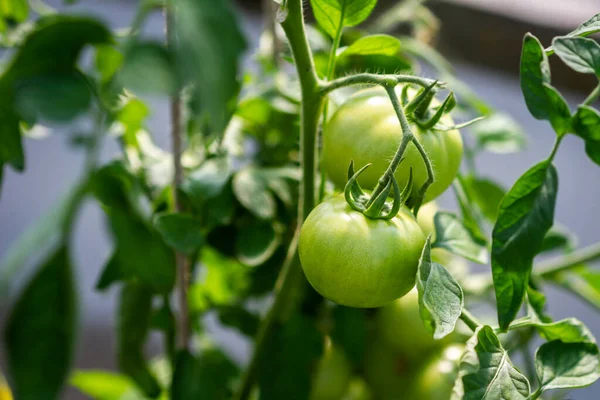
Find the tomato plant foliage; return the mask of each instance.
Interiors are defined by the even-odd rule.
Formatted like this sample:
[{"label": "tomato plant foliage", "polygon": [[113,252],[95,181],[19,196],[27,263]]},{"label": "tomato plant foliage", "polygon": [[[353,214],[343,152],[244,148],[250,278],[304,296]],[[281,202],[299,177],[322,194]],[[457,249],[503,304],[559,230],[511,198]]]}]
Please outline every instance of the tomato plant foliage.
[{"label": "tomato plant foliage", "polygon": [[[7,167],[18,173],[26,171],[28,142],[40,127],[60,123],[73,149],[85,155],[77,183],[3,255],[0,264],[0,299],[10,307],[3,334],[7,380],[0,374],[0,399],[59,399],[67,384],[95,399],[274,399],[321,400],[398,399],[418,400],[539,399],[550,391],[590,386],[600,377],[600,354],[592,331],[576,318],[553,319],[544,292],[546,284],[557,285],[600,310],[600,274],[591,263],[600,258],[599,244],[579,249],[574,235],[554,220],[560,171],[553,162],[566,134],[578,137],[591,161],[600,166],[600,82],[580,104],[569,104],[552,82],[550,56],[578,73],[600,79],[600,45],[592,35],[600,31],[599,14],[545,46],[532,32],[523,37],[519,75],[527,110],[556,134],[553,148],[506,189],[495,177],[481,175],[475,163],[480,155],[516,153],[528,146],[525,133],[510,116],[488,104],[455,75],[451,64],[426,42],[437,33],[437,22],[424,2],[408,0],[388,11],[375,0],[279,0],[265,7],[266,24],[252,56],[240,22],[244,18],[231,0],[142,0],[128,30],[112,32],[102,21],[65,11],[49,13],[40,2],[0,1],[0,45],[4,47],[0,80],[0,187]],[[117,371],[75,369],[73,364],[78,315],[85,313],[77,292],[88,291],[74,279],[86,266],[76,263],[74,229],[80,209],[88,199],[101,210],[112,245],[93,290],[118,294],[115,333]],[[155,96],[168,99],[170,151],[155,144],[156,128],[150,124]],[[214,331],[215,324],[253,344],[242,363]],[[143,29],[158,13],[165,14],[166,38],[158,40]],[[434,199],[446,191],[453,192],[458,209],[439,211]],[[144,349],[151,337],[161,337],[164,351],[149,358]],[[107,142],[116,142],[119,154],[107,163],[99,156]],[[479,306],[495,298],[496,315],[487,315]],[[410,35],[392,35],[398,24],[408,24]],[[487,273],[475,273],[468,261],[490,267]],[[427,64],[433,77],[416,75]],[[316,24],[305,22],[308,4]]]}]

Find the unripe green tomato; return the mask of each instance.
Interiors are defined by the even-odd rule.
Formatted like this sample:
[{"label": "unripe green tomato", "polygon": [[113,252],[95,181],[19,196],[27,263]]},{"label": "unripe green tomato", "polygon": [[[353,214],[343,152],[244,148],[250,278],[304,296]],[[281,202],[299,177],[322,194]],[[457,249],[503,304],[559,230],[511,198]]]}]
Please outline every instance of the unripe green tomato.
[{"label": "unripe green tomato", "polygon": [[449,400],[451,396],[455,381],[457,377],[460,363],[460,359],[464,351],[464,346],[460,345],[452,345],[445,348],[442,353],[431,360],[424,366],[419,371],[415,379],[411,400]]},{"label": "unripe green tomato", "polygon": [[417,290],[415,287],[405,296],[379,309],[375,318],[375,334],[392,349],[410,360],[421,360],[429,354],[444,345],[444,341],[438,341],[434,340],[432,334],[427,331],[423,323],[420,315]]},{"label": "unripe green tomato", "polygon": [[405,400],[408,389],[414,380],[414,375],[417,365],[393,350],[385,343],[379,340],[371,340],[368,345],[365,355],[363,367],[364,378],[369,385],[376,399],[385,400]]},{"label": "unripe green tomato", "polygon": [[373,400],[373,395],[370,388],[363,378],[357,377],[353,377],[350,383],[347,391],[341,400]]},{"label": "unripe green tomato", "polygon": [[342,349],[332,344],[330,340],[327,340],[325,346],[323,357],[319,360],[313,379],[310,400],[339,400],[347,392],[351,377],[351,366]]},{"label": "unripe green tomato", "polygon": [[[347,181],[348,164],[353,160],[357,169],[369,163],[373,164],[359,176],[359,182],[365,189],[374,189],[378,180],[387,168],[399,145],[403,134],[396,114],[386,92],[379,88],[357,92],[338,108],[325,127],[323,134],[323,164],[328,176],[337,187],[343,188]],[[455,177],[461,162],[463,151],[462,139],[459,130],[443,131],[424,131],[415,124],[411,124],[413,132],[427,153],[432,164],[435,180],[426,193],[425,202],[435,199],[448,188]],[[428,178],[425,163],[414,145],[410,143],[403,156],[404,160],[394,174],[401,189],[408,183],[410,167],[412,167],[414,182],[413,193],[416,193]],[[451,117],[447,115],[439,121],[446,126],[455,125]],[[409,90],[409,98],[416,96],[417,90]],[[396,93],[400,94],[402,89],[399,85]],[[440,105],[435,100],[431,106]]]},{"label": "unripe green tomato", "polygon": [[[432,261],[436,262],[445,267],[455,278],[459,279],[465,277],[468,272],[468,263],[462,258],[455,255],[444,249],[438,248],[434,248],[431,252]],[[421,207],[418,212],[417,221],[423,232],[426,237],[432,234],[431,241],[433,243],[435,239],[435,229],[434,218],[439,209],[438,205],[434,202],[429,202]]]},{"label": "unripe green tomato", "polygon": [[332,301],[345,306],[369,308],[382,306],[406,294],[414,285],[418,263],[425,240],[421,230],[411,213],[403,208],[392,220],[371,219],[354,210],[347,204],[343,195],[338,195],[325,200],[312,211],[302,226],[299,241],[299,255],[305,275],[317,292]]}]

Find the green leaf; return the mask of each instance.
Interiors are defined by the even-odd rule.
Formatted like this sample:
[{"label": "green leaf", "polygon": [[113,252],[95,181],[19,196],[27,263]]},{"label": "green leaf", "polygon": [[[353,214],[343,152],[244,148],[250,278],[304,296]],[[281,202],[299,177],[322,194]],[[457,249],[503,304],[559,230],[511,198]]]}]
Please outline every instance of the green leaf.
[{"label": "green leaf", "polygon": [[565,271],[551,277],[551,280],[589,303],[599,309],[600,309],[600,272],[588,268],[588,267],[583,266],[578,268],[573,268],[568,271]]},{"label": "green leaf", "polygon": [[245,335],[251,338],[255,337],[260,325],[260,317],[257,315],[247,310],[241,306],[224,306],[217,309],[219,318],[219,320],[223,325],[236,328]]},{"label": "green leaf", "polygon": [[464,391],[464,397],[459,397],[465,400],[498,399],[524,400],[530,398],[530,385],[526,377],[516,369],[509,358],[508,354],[501,344],[491,327],[484,326],[477,329],[467,343],[466,351],[461,360],[459,376],[454,389],[453,400],[458,399],[455,394]]},{"label": "green leaf", "polygon": [[138,218],[127,215],[119,211],[115,210],[109,213],[109,219],[119,259],[118,263],[125,268],[125,276],[135,278],[156,292],[167,293],[173,288],[175,281],[176,269],[173,251],[164,243],[159,234],[146,223]]},{"label": "green leaf", "polygon": [[124,163],[120,161],[114,161],[105,165],[94,173],[90,185],[90,190],[96,198],[106,209],[117,210],[127,214],[138,215],[140,189],[136,178]]},{"label": "green leaf", "polygon": [[22,118],[30,123],[41,120],[60,121],[67,121],[72,119],[89,108],[91,100],[91,93],[88,84],[80,74],[71,74],[62,76],[41,76],[29,79],[15,85],[15,108]]},{"label": "green leaf", "polygon": [[[565,36],[574,37],[579,37],[588,36],[597,32],[600,32],[600,14],[596,14],[596,15],[580,25],[577,29],[576,29]],[[554,48],[550,47],[545,51],[549,56],[554,53]]]},{"label": "green leaf", "polygon": [[560,341],[553,341],[544,344],[536,351],[535,360],[536,371],[543,391],[555,389],[584,387],[593,384],[600,376],[600,356],[597,345],[589,343],[564,343]]},{"label": "green leaf", "polygon": [[272,256],[281,243],[281,232],[272,223],[256,220],[251,224],[242,228],[238,231],[235,245],[236,255],[239,260],[246,265],[251,266],[257,266],[262,264]]},{"label": "green leaf", "polygon": [[546,341],[559,340],[565,343],[595,343],[596,341],[590,330],[580,321],[575,318],[569,318],[554,322],[544,322],[526,317],[515,321],[509,326],[509,330],[512,330],[524,327],[534,327]]},{"label": "green leaf", "polygon": [[587,141],[600,141],[600,112],[592,107],[586,106],[579,106],[579,107],[573,118],[573,123],[574,133]]},{"label": "green leaf", "polygon": [[473,202],[479,209],[485,218],[492,222],[496,221],[500,204],[506,192],[500,185],[490,179],[473,176],[467,176],[462,179],[462,181],[464,188],[469,194]]},{"label": "green leaf", "polygon": [[587,140],[585,143],[585,149],[586,153],[590,159],[598,165],[600,166],[600,139],[599,141]]},{"label": "green leaf", "polygon": [[135,387],[130,379],[123,375],[112,372],[97,370],[77,370],[71,376],[69,381],[70,385],[75,387],[84,394],[92,398],[102,400],[120,400]]},{"label": "green leaf", "polygon": [[[19,128],[19,117],[13,112],[11,101],[4,99],[5,101],[0,100],[0,163],[5,163],[10,165],[17,171],[22,172],[25,168],[25,158],[21,138],[21,134]],[[4,89],[0,84],[0,89]]]},{"label": "green leaf", "polygon": [[361,23],[370,15],[378,0],[310,0],[315,18],[320,26],[331,38],[335,38],[338,29],[355,26]]},{"label": "green leaf", "polygon": [[488,264],[488,253],[485,245],[477,241],[472,237],[470,232],[455,214],[448,212],[437,212],[434,218],[436,237],[432,247],[445,249],[453,253],[464,257],[472,261],[482,264]]},{"label": "green leaf", "polygon": [[195,207],[202,208],[207,200],[218,196],[223,190],[232,173],[232,169],[231,162],[225,157],[219,157],[206,160],[186,177],[181,185],[181,190],[186,193]]},{"label": "green leaf", "polygon": [[201,114],[206,117],[212,132],[222,134],[233,111],[240,85],[238,81],[238,66],[243,52],[246,48],[246,43],[229,0],[179,0],[175,9],[176,29],[178,44],[176,51],[176,63],[180,82],[192,82],[195,86],[193,95],[200,108]]},{"label": "green leaf", "polygon": [[553,47],[556,53],[561,59],[566,64],[572,69],[581,73],[594,74],[600,78],[600,46],[595,40],[579,37],[557,37],[553,39]]},{"label": "green leaf", "polygon": [[345,354],[354,365],[361,365],[366,351],[368,334],[368,322],[365,313],[360,309],[341,306],[337,305],[333,311],[333,329],[331,333],[332,341],[343,349]]},{"label": "green leaf", "polygon": [[261,400],[304,400],[309,398],[309,393],[312,380],[312,370],[323,351],[323,341],[312,320],[298,312],[291,316],[289,321],[283,325],[276,325],[269,344],[260,356],[259,364],[258,381],[260,389]]},{"label": "green leaf", "polygon": [[174,62],[172,54],[160,43],[156,42],[136,42],[128,48],[125,54],[122,69],[119,75],[120,82],[127,88],[140,93],[154,93],[171,94],[177,89],[178,85]]},{"label": "green leaf", "polygon": [[356,55],[385,55],[392,56],[397,55],[401,47],[401,42],[396,38],[392,36],[383,34],[379,34],[375,35],[372,35],[361,37],[349,46],[344,49],[337,57],[340,58]]},{"label": "green leaf", "polygon": [[471,131],[476,140],[476,148],[495,153],[504,154],[518,152],[524,149],[527,143],[526,137],[520,126],[508,115],[501,113],[495,113],[488,116],[474,125]]},{"label": "green leaf", "polygon": [[231,381],[237,374],[237,369],[233,363],[220,351],[215,349],[210,349],[203,352],[199,357],[195,357],[186,351],[181,351],[177,356],[170,393],[170,399],[175,400],[202,399],[226,400],[231,398],[230,387]]},{"label": "green leaf", "polygon": [[140,389],[146,395],[153,398],[159,396],[161,389],[158,382],[149,369],[143,354],[143,348],[148,335],[152,309],[152,292],[141,285],[136,283],[127,283],[121,290],[117,324],[117,358],[119,369],[133,380]]},{"label": "green leaf", "polygon": [[96,45],[95,66],[99,73],[101,82],[105,83],[109,81],[114,77],[121,67],[124,60],[124,56],[116,47],[109,45]]},{"label": "green leaf", "polygon": [[14,394],[17,399],[30,399],[59,398],[61,390],[69,371],[72,360],[76,312],[76,296],[68,248],[63,245],[48,258],[18,298],[6,325],[4,335],[8,367],[14,382]]},{"label": "green leaf", "polygon": [[104,291],[108,288],[114,283],[126,280],[130,278],[129,273],[126,266],[121,265],[122,258],[117,249],[113,253],[103,268],[102,272],[94,288],[99,291]]},{"label": "green leaf", "polygon": [[550,85],[550,66],[545,52],[539,40],[534,36],[528,33],[524,37],[521,59],[520,75],[521,79],[521,88],[528,108],[531,114],[537,119],[550,121],[553,127],[558,134],[568,133],[570,126],[570,111],[568,105],[564,99],[556,89]]},{"label": "green leaf", "polygon": [[461,215],[463,218],[463,223],[469,230],[472,236],[479,242],[487,243],[486,234],[481,227],[480,222],[482,220],[482,216],[474,206],[473,200],[471,199],[470,192],[466,192],[467,186],[463,183],[464,179],[460,174],[457,179],[453,182],[453,187],[457,202],[461,211]]},{"label": "green leaf", "polygon": [[141,99],[129,95],[127,96],[121,96],[120,107],[116,112],[115,119],[116,123],[120,124],[119,128],[122,130],[124,140],[127,145],[135,147],[136,149],[140,147],[138,141],[138,132],[143,128],[143,124],[150,114],[149,108]]},{"label": "green leaf", "polygon": [[544,238],[553,224],[558,181],[555,168],[549,161],[544,161],[534,166],[521,176],[503,199],[499,210],[498,219],[493,229],[492,258],[492,271],[496,295],[499,324],[501,329],[505,330],[518,312],[525,296],[532,267],[533,258],[541,250]]},{"label": "green leaf", "polygon": [[276,214],[276,203],[272,193],[268,189],[266,181],[261,176],[258,170],[251,168],[247,168],[238,172],[233,179],[233,190],[236,197],[242,205],[260,219],[269,220],[274,218]]},{"label": "green leaf", "polygon": [[29,14],[29,8],[27,0],[9,0],[7,1],[3,1],[0,5],[0,19],[10,20],[19,23],[26,21]]},{"label": "green leaf", "polygon": [[13,278],[20,269],[26,266],[27,261],[36,256],[55,247],[59,242],[64,234],[65,224],[71,215],[77,212],[83,200],[83,188],[86,182],[81,182],[72,188],[35,223],[24,231],[10,247],[3,256],[0,262],[0,299],[9,293]]},{"label": "green leaf", "polygon": [[204,239],[200,222],[195,219],[192,215],[180,213],[160,213],[155,216],[154,221],[154,227],[160,233],[167,244],[178,251],[188,255],[192,255],[200,249],[204,242]]},{"label": "green leaf", "polygon": [[431,253],[430,238],[429,236],[424,247],[419,263],[416,283],[419,294],[419,304],[420,314],[427,330],[433,334],[434,339],[438,340],[453,332],[457,321],[462,313],[464,302],[462,289],[449,272],[442,266],[431,261]]}]

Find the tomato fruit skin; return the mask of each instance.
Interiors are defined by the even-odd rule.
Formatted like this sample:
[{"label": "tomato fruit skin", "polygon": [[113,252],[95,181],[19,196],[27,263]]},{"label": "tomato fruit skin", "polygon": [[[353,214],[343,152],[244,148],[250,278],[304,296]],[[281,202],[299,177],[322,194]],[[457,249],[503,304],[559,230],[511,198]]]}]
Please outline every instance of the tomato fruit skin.
[{"label": "tomato fruit skin", "polygon": [[413,400],[420,400],[424,399],[433,400],[446,400],[450,399],[459,368],[460,363],[460,359],[464,351],[464,346],[460,345],[452,345],[446,347],[441,354],[433,358],[420,369],[415,378],[413,391],[410,398]]},{"label": "tomato fruit skin", "polygon": [[339,400],[346,392],[350,383],[351,377],[351,367],[349,362],[342,349],[327,340],[323,355],[319,361],[313,379],[310,400]]},{"label": "tomato fruit skin", "polygon": [[317,292],[333,302],[350,307],[367,308],[380,307],[406,294],[414,285],[419,260],[425,239],[415,219],[409,211],[403,209],[391,220],[371,219],[354,210],[347,204],[343,195],[337,195],[328,199],[316,207],[309,215],[301,229],[299,244],[299,255],[304,272],[308,280]]},{"label": "tomato fruit skin", "polygon": [[[347,170],[352,159],[358,169],[369,163],[373,164],[359,176],[359,183],[366,189],[373,189],[397,150],[403,134],[399,122],[387,93],[383,89],[377,88],[357,92],[338,108],[325,127],[323,134],[323,164],[328,176],[337,187],[343,188],[347,181]],[[449,187],[456,175],[462,159],[463,145],[459,130],[443,131],[424,131],[415,124],[411,124],[413,132],[427,153],[432,163],[435,180],[427,191],[424,201],[428,202],[436,198]],[[396,171],[395,176],[401,189],[408,183],[410,167],[413,168],[414,185],[413,192],[418,191],[428,177],[425,164],[416,148],[413,144],[409,144],[404,154],[404,160]],[[439,121],[446,126],[454,125],[450,116],[446,115]],[[416,90],[409,90],[409,99],[416,95]],[[432,106],[440,104],[432,101]],[[400,85],[396,92],[402,91]]]}]

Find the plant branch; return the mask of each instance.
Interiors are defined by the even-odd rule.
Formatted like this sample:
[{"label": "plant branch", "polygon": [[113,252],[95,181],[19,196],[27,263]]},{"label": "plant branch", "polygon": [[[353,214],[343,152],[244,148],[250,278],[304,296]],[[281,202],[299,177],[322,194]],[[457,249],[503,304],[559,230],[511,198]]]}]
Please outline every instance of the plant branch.
[{"label": "plant branch", "polygon": [[590,105],[597,100],[600,96],[600,81],[598,84],[590,94],[585,100],[583,103],[583,105],[588,106]]},{"label": "plant branch", "polygon": [[[352,75],[336,79],[329,82],[321,82],[319,86],[322,93],[328,93],[340,88],[355,85],[371,85],[390,86],[394,86],[400,83],[406,83],[415,84],[423,87],[427,87],[433,84],[436,80],[409,75],[378,74],[364,73],[359,73],[361,74]],[[444,87],[444,83],[438,83],[438,87]]]},{"label": "plant branch", "polygon": [[[315,179],[317,170],[317,152],[316,140],[318,124],[325,93],[321,93],[312,55],[305,31],[302,0],[287,0],[288,11],[287,16],[281,24],[290,45],[299,77],[302,96],[300,136],[301,165],[303,173],[300,187],[298,225],[296,237],[302,224],[316,203]],[[252,357],[235,398],[239,400],[246,400],[250,395],[255,378],[262,350],[268,345],[270,337],[274,329],[283,317],[282,314],[296,288],[305,283],[305,279],[300,264],[297,252],[297,237],[288,248],[288,256],[278,279],[278,283],[275,289],[275,297],[274,302],[259,328]]]},{"label": "plant branch", "polygon": [[576,267],[584,263],[600,259],[600,242],[575,251],[562,257],[541,262],[539,264],[536,268],[537,272],[534,274],[546,279],[566,270]]},{"label": "plant branch", "polygon": [[460,319],[474,332],[479,327],[483,325],[468,311],[469,310],[463,309],[463,310],[460,317]]},{"label": "plant branch", "polygon": [[[187,350],[188,348],[191,329],[189,316],[188,295],[188,290],[190,282],[190,261],[185,254],[176,251],[175,255],[176,259],[179,312],[177,323],[177,348]],[[181,156],[183,151],[181,125],[181,102],[180,93],[176,92],[171,98],[170,103],[171,141],[174,171],[173,186],[174,209],[178,212],[183,211],[183,205],[178,189],[183,180],[183,168],[181,162]],[[167,38],[167,46],[171,48],[176,45],[176,41],[174,27],[173,2],[170,2],[165,9],[165,30]]]}]

